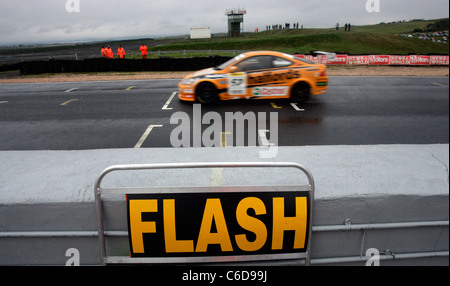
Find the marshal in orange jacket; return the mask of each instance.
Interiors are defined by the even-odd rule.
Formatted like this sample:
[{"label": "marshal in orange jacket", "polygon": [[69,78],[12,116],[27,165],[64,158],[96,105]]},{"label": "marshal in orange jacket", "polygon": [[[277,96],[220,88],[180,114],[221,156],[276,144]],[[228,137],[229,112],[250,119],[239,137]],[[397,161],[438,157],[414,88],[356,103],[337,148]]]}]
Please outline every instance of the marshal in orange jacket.
[{"label": "marshal in orange jacket", "polygon": [[114,56],[112,49],[108,46],[106,49],[107,49],[107,58],[108,58],[112,59]]},{"label": "marshal in orange jacket", "polygon": [[102,46],[101,53],[102,58],[106,58],[107,56],[107,48],[103,47]]},{"label": "marshal in orange jacket", "polygon": [[147,53],[148,47],[143,44],[142,44],[140,48],[140,50],[144,59],[147,57]]},{"label": "marshal in orange jacket", "polygon": [[119,46],[118,51],[118,56],[120,59],[124,59],[125,55],[125,51],[123,47],[121,46]]}]

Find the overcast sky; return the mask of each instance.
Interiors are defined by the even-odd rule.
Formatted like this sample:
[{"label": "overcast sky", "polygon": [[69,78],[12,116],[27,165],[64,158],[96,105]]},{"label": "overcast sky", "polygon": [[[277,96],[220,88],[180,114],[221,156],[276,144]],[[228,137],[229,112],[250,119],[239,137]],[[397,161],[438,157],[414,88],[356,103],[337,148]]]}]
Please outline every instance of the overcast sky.
[{"label": "overcast sky", "polygon": [[[380,12],[367,13],[366,8],[366,0],[192,0],[0,0],[0,45],[37,43],[86,41],[123,38],[157,37],[164,35],[181,35],[188,34],[191,27],[210,27],[213,33],[227,32],[227,21],[225,9],[242,8],[248,10],[244,20],[244,31],[253,31],[257,26],[261,31],[268,25],[299,22],[306,28],[332,27],[338,22],[344,24],[349,21],[354,25],[360,25],[419,18],[424,19],[449,18],[449,0],[378,0],[380,4]],[[79,12],[70,13],[65,9],[68,1],[79,1]]]}]

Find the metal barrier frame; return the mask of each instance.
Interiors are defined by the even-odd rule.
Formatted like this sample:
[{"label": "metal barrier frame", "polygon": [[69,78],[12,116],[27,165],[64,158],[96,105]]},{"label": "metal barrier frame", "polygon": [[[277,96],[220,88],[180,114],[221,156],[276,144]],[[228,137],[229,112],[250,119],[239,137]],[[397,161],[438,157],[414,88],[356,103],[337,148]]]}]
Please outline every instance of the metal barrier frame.
[{"label": "metal barrier frame", "polygon": [[[185,263],[187,264],[236,261],[237,262],[252,261],[290,259],[305,259],[305,265],[310,265],[310,258],[313,212],[314,193],[315,187],[314,179],[310,171],[302,165],[292,162],[207,162],[205,163],[174,163],[152,164],[116,165],[106,168],[100,175],[96,181],[95,186],[95,198],[97,210],[98,228],[98,234],[100,246],[101,261],[101,265],[114,264],[137,263],[156,264]],[[192,257],[142,258],[132,258],[124,256],[115,256],[107,257],[101,195],[110,192],[124,194],[128,191],[136,192],[137,188],[120,188],[102,189],[101,184],[106,175],[112,172],[117,171],[149,170],[162,169],[191,169],[194,168],[298,168],[307,178],[309,184],[295,186],[297,191],[309,191],[309,224],[307,238],[307,248],[304,253],[282,254],[266,254],[256,255]],[[233,188],[233,186],[215,186],[213,187],[197,187],[201,189],[212,188],[216,190]],[[174,188],[170,187],[160,187],[159,190],[164,189],[175,189],[175,193],[183,189],[194,188],[190,187],[185,188],[181,187]],[[153,193],[151,188],[141,188],[138,193],[147,192]],[[235,186],[238,188],[250,188],[253,186]],[[272,186],[265,186],[266,189]],[[277,188],[276,185],[271,188]]]}]

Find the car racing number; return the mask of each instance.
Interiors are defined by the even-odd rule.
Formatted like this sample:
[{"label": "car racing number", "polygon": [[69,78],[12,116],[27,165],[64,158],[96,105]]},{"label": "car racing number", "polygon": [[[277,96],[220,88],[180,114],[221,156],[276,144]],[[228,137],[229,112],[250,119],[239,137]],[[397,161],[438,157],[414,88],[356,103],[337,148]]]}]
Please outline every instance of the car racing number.
[{"label": "car racing number", "polygon": [[128,229],[131,257],[186,257],[229,256],[269,254],[280,254],[303,253],[307,250],[310,222],[310,207],[309,192],[301,191],[287,191],[285,192],[253,192],[249,193],[241,192],[207,193],[135,194],[127,194]]},{"label": "car racing number", "polygon": [[232,73],[228,74],[228,94],[231,95],[246,95],[247,93],[247,81],[246,83],[247,74],[244,72],[238,72],[236,73]]}]

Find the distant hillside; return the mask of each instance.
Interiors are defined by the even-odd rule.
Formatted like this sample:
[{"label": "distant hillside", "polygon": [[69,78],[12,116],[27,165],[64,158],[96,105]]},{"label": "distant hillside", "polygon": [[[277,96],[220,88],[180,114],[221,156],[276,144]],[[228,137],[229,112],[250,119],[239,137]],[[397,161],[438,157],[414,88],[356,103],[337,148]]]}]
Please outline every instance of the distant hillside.
[{"label": "distant hillside", "polygon": [[[295,29],[262,31],[258,33],[245,33],[242,37],[232,38],[228,37],[224,34],[216,34],[214,38],[201,40],[190,40],[188,36],[169,37],[156,39],[143,39],[115,40],[92,43],[56,44],[49,46],[27,46],[0,48],[0,65],[13,64],[23,61],[58,59],[77,59],[96,58],[100,56],[100,47],[110,45],[116,53],[118,45],[125,47],[127,58],[140,58],[139,45],[144,42],[148,47],[150,52],[165,51],[183,51],[177,53],[161,54],[165,56],[178,57],[185,57],[183,50],[271,50],[289,53],[304,53],[309,54],[311,50],[318,50],[341,53],[362,54],[449,54],[449,44],[420,39],[416,36],[407,37],[415,31],[426,31],[448,27],[448,18],[433,20],[417,20],[405,22],[385,23],[363,26],[352,26],[351,32],[346,32],[343,27],[337,32],[335,28],[321,29]],[[208,56],[208,52],[193,53],[189,52],[186,56]],[[220,55],[230,56],[234,53],[214,52]],[[148,57],[158,57],[158,53],[153,53]]]},{"label": "distant hillside", "polygon": [[351,32],[346,32],[342,26],[338,32],[334,28],[326,29],[299,29],[263,31],[258,33],[247,33],[243,36],[238,38],[220,37],[204,40],[182,40],[169,44],[152,47],[152,51],[191,50],[273,50],[291,53],[308,53],[312,50],[321,50],[333,52],[357,54],[408,54],[412,53],[423,54],[433,53],[444,54],[449,54],[449,45],[430,41],[423,40],[416,38],[403,37],[399,35],[412,33],[416,29],[421,29],[425,31],[430,24],[434,24],[437,20],[398,22],[393,23],[362,26],[352,26]]}]

